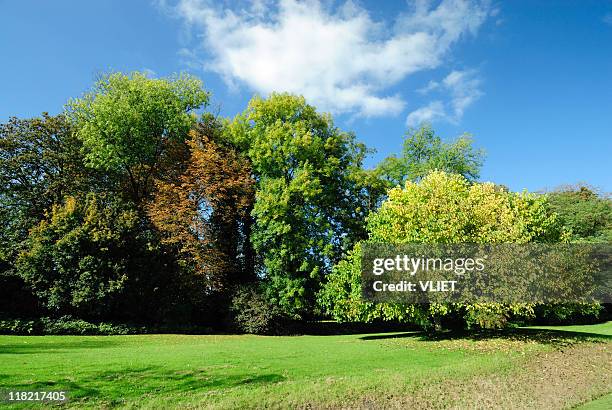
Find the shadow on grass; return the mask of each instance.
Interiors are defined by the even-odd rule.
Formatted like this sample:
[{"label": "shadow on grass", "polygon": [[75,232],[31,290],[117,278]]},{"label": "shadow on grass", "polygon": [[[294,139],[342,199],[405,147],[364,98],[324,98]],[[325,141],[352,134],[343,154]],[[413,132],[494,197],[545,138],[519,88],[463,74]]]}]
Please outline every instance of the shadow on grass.
[{"label": "shadow on grass", "polygon": [[311,335],[315,336],[338,335],[347,335],[373,333],[388,333],[392,332],[396,333],[400,332],[415,331],[419,329],[416,326],[408,324],[383,322],[363,323],[354,323],[350,322],[344,323],[340,323],[332,321],[314,321],[301,324],[295,324],[288,332],[289,335]]},{"label": "shadow on grass", "polygon": [[358,339],[362,340],[377,340],[392,339],[401,338],[416,337],[421,335],[424,333],[421,331],[409,331],[411,332],[396,333],[392,333],[372,335],[363,336]]},{"label": "shadow on grass", "polygon": [[0,354],[29,354],[52,353],[56,353],[67,350],[94,349],[98,349],[112,347],[120,343],[109,339],[104,340],[78,340],[62,342],[49,341],[45,342],[27,342],[21,343],[0,345]]},{"label": "shadow on grass", "polygon": [[430,342],[449,340],[465,340],[478,341],[497,340],[501,339],[511,341],[534,342],[541,344],[550,345],[557,347],[565,347],[584,342],[594,342],[599,343],[612,341],[612,336],[594,333],[541,329],[506,329],[508,330],[488,331],[446,331],[434,333],[418,332],[413,332],[393,333],[377,335],[368,335],[359,338],[362,340],[375,340],[392,339],[414,337],[421,341]]},{"label": "shadow on grass", "polygon": [[236,374],[230,375],[214,374],[204,369],[194,370],[186,370],[170,371],[156,367],[144,367],[146,368],[132,369],[114,370],[96,373],[90,380],[92,382],[100,382],[112,384],[126,382],[131,384],[136,383],[142,387],[149,384],[149,387],[157,387],[167,391],[176,391],[204,389],[223,389],[230,388],[242,385],[257,385],[275,383],[285,380],[284,376],[277,374]]},{"label": "shadow on grass", "polygon": [[173,371],[154,366],[133,369],[122,369],[91,373],[84,375],[65,376],[55,380],[45,380],[17,383],[11,382],[9,375],[0,375],[0,388],[23,391],[40,390],[66,391],[69,401],[92,402],[107,405],[114,406],[136,401],[143,398],[176,393],[191,393],[223,390],[241,386],[261,386],[281,382],[285,380],[284,376],[272,373],[262,374],[213,374],[204,369],[198,370],[183,370]]},{"label": "shadow on grass", "polygon": [[421,334],[420,339],[424,341],[435,341],[459,339],[478,341],[497,340],[502,339],[511,341],[530,342],[534,342],[545,345],[549,345],[558,348],[569,347],[580,343],[589,342],[600,343],[612,341],[612,336],[590,333],[558,330],[536,329],[509,329],[500,331],[460,332],[449,332],[434,334]]},{"label": "shadow on grass", "polygon": [[40,381],[28,383],[0,383],[0,385],[5,385],[4,390],[21,391],[63,391],[67,393],[68,400],[81,397],[94,397],[99,394],[99,390],[91,387],[84,387],[83,384],[65,380],[59,380],[57,381],[49,380],[47,381]]}]

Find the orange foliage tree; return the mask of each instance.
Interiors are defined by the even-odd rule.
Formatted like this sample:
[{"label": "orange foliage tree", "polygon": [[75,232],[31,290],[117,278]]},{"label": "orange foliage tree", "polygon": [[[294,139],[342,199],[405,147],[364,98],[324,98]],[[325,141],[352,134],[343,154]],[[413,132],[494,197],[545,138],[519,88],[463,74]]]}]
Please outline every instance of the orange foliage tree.
[{"label": "orange foliage tree", "polygon": [[177,175],[169,175],[168,179],[156,181],[155,195],[146,209],[149,217],[162,236],[162,242],[176,249],[181,267],[192,273],[195,279],[203,282],[209,290],[214,291],[253,278],[253,253],[249,242],[250,214],[254,199],[254,182],[252,178],[249,162],[230,146],[220,142],[219,134],[223,132],[223,125],[212,118],[200,123],[191,131],[187,142],[189,153],[183,165],[183,172]]}]

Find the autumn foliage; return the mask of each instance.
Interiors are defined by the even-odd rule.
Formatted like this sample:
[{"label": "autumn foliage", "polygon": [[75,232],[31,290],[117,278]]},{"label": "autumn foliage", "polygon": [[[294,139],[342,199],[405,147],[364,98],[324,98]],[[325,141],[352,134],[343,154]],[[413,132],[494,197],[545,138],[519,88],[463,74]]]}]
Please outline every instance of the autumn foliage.
[{"label": "autumn foliage", "polygon": [[254,194],[254,182],[251,176],[249,162],[229,146],[222,146],[217,143],[206,133],[207,127],[202,124],[189,133],[188,145],[189,152],[184,171],[171,180],[158,180],[155,185],[155,193],[151,202],[147,207],[147,213],[152,222],[162,235],[162,242],[177,249],[180,263],[195,274],[211,288],[218,289],[229,283],[237,281],[242,276],[247,275],[246,271],[252,264],[243,253],[250,254],[245,230],[249,225],[249,213],[253,206]]}]

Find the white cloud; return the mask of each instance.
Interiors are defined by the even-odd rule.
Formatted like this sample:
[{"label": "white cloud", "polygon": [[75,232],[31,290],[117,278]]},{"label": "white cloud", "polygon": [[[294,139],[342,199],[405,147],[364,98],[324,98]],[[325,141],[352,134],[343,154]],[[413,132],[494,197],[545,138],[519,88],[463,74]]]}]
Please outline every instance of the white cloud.
[{"label": "white cloud", "polygon": [[480,89],[481,81],[476,70],[455,70],[450,73],[440,82],[430,81],[427,86],[419,90],[423,95],[435,91],[441,91],[450,95],[450,101],[445,104],[437,100],[423,107],[417,109],[409,114],[406,120],[407,125],[412,126],[416,126],[425,121],[430,122],[437,120],[443,120],[456,123],[462,118],[466,109],[484,94]]},{"label": "white cloud", "polygon": [[612,13],[607,13],[602,19],[604,23],[609,24],[607,25],[612,25]]},{"label": "white cloud", "polygon": [[481,81],[474,70],[468,70],[464,71],[452,71],[443,81],[444,86],[450,91],[452,100],[451,103],[454,117],[457,121],[463,116],[465,109],[473,103],[483,95],[480,89]]},{"label": "white cloud", "polygon": [[412,111],[408,116],[406,122],[407,126],[413,127],[417,126],[425,122],[432,122],[436,120],[446,118],[447,116],[444,105],[441,101],[434,101],[425,106],[421,107],[416,110]]},{"label": "white cloud", "polygon": [[201,68],[201,62],[198,58],[197,54],[191,50],[187,48],[182,48],[178,50],[177,54],[179,58],[180,63],[184,66],[190,68],[188,69],[196,70]]},{"label": "white cloud", "polygon": [[432,91],[436,90],[440,88],[440,83],[436,82],[437,81],[430,80],[428,84],[424,87],[421,88],[416,91],[420,93],[421,94],[426,94]]},{"label": "white cloud", "polygon": [[179,16],[198,34],[197,52],[205,52],[209,60],[201,66],[217,73],[231,86],[245,86],[264,95],[274,90],[301,94],[321,109],[337,113],[350,113],[367,116],[391,115],[400,113],[406,104],[400,95],[389,93],[388,89],[415,72],[438,67],[452,45],[466,34],[474,34],[485,19],[489,10],[488,2],[473,0],[443,0],[435,7],[428,1],[418,0],[409,10],[400,14],[393,23],[374,21],[369,12],[350,1],[335,7],[322,3],[318,0],[260,0],[248,3],[234,3],[232,8],[217,5],[212,0],[180,0],[176,6],[169,7],[162,2],[161,7]]}]

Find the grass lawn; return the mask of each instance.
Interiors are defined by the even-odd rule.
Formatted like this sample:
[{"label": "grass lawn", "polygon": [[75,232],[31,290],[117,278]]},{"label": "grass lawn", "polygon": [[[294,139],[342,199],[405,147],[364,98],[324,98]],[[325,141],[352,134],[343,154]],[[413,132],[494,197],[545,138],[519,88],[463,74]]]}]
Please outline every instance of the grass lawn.
[{"label": "grass lawn", "polygon": [[63,407],[202,408],[296,407],[419,408],[463,407],[500,408],[567,408],[581,405],[594,406],[601,401],[606,407],[612,390],[612,321],[601,325],[520,329],[510,332],[481,334],[474,336],[443,335],[433,340],[415,332],[326,336],[296,336],[280,337],[219,335],[203,336],[179,335],[103,336],[0,336],[0,390],[67,390],[70,399]]},{"label": "grass lawn", "polygon": [[535,326],[529,328],[533,329],[560,330],[568,332],[591,333],[601,335],[612,336],[612,322],[608,322],[604,323],[591,325],[581,325],[559,326]]}]

